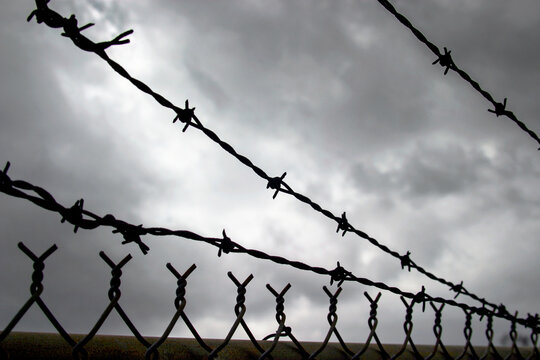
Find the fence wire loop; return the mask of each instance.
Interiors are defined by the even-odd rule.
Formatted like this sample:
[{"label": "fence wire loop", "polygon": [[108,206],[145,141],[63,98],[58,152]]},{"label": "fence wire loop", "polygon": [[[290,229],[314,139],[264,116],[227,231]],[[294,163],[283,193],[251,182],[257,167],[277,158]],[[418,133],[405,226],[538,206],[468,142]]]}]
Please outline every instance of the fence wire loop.
[{"label": "fence wire loop", "polygon": [[351,358],[351,360],[355,360],[359,358],[368,350],[370,344],[372,339],[374,338],[379,347],[379,349],[384,358],[388,358],[388,355],[380,343],[375,331],[378,323],[377,316],[377,303],[381,297],[381,293],[379,292],[374,301],[367,292],[364,292],[364,295],[368,300],[370,304],[370,312],[368,320],[368,324],[370,332],[365,342],[363,347],[355,354]]},{"label": "fence wire loop", "polygon": [[116,301],[118,300],[121,294],[120,290],[122,270],[120,269],[132,259],[131,255],[129,254],[122,260],[116,265],[102,250],[99,254],[102,259],[111,267],[111,274],[112,276],[110,282],[110,288],[108,294],[108,296],[111,301],[115,300]]},{"label": "fence wire loop", "polygon": [[291,327],[287,327],[285,324],[286,318],[284,311],[284,296],[287,291],[291,288],[291,284],[289,282],[282,290],[280,293],[273,289],[270,284],[266,284],[266,288],[273,294],[276,299],[276,314],[275,318],[278,323],[278,330],[273,334],[267,336],[262,340],[267,340],[273,337],[275,337],[274,341],[276,342],[281,337],[287,336],[291,340],[302,357],[304,359],[309,357],[309,354],[296,338],[293,334]]},{"label": "fence wire loop", "polygon": [[196,268],[195,264],[191,265],[186,272],[182,275],[173,267],[171,263],[167,263],[166,266],[169,271],[177,278],[177,283],[176,296],[174,302],[175,308],[178,310],[180,307],[180,305],[184,300],[186,292],[187,278]]},{"label": "fence wire loop", "polygon": [[433,331],[436,340],[434,348],[431,354],[426,357],[425,360],[429,360],[436,356],[440,348],[442,353],[445,358],[450,359],[451,357],[442,341],[442,327],[441,323],[442,315],[442,311],[445,305],[446,304],[441,304],[441,306],[437,307],[430,301],[430,305],[435,313],[435,318],[434,322]]},{"label": "fence wire loop", "polygon": [[485,359],[489,357],[490,355],[495,358],[498,359],[502,359],[501,355],[498,352],[495,347],[493,343],[493,334],[494,336],[493,327],[493,316],[489,315],[487,315],[487,321],[485,334],[488,341],[488,344],[485,352],[481,359]]},{"label": "fence wire loop", "polygon": [[423,358],[419,354],[414,343],[412,339],[412,332],[413,328],[412,317],[413,308],[415,304],[414,300],[411,301],[409,305],[403,296],[400,296],[400,299],[406,308],[406,314],[404,323],[403,327],[405,334],[405,339],[403,344],[397,353],[392,356],[391,359],[397,359],[407,350],[407,346],[409,343],[411,347],[416,358]]},{"label": "fence wire loop", "polygon": [[266,341],[273,338],[272,344],[267,350],[263,352],[259,359],[260,360],[264,359],[267,357],[271,357],[271,353],[277,345],[280,337],[284,337],[286,336],[292,339],[295,339],[292,336],[292,328],[285,326],[286,316],[284,313],[284,296],[286,292],[290,289],[291,286],[290,283],[284,287],[280,293],[278,293],[268,284],[266,284],[266,288],[275,296],[276,300],[276,314],[275,318],[278,323],[278,327],[275,333],[270,334],[264,337],[261,341]]},{"label": "fence wire loop", "polygon": [[[0,343],[10,334],[13,329],[34,303],[36,303],[43,313],[65,341],[72,347],[76,344],[69,334],[66,332],[58,321],[41,298],[42,293],[44,288],[42,283],[43,277],[44,279],[43,271],[45,267],[44,262],[51,254],[57,250],[57,246],[54,244],[41,255],[38,257],[20,241],[18,244],[19,249],[33,261],[32,282],[30,288],[31,297],[26,302],[20,309],[6,327],[0,334]],[[1,348],[0,350],[0,354],[6,353]]]},{"label": "fence wire loop", "polygon": [[32,278],[32,282],[30,287],[30,291],[33,296],[37,295],[38,297],[43,291],[43,286],[42,282],[44,278],[43,271],[45,267],[44,260],[57,250],[56,244],[54,244],[40,256],[37,256],[20,241],[18,244],[19,249],[23,251],[33,262],[33,272],[31,278]]},{"label": "fence wire loop", "polygon": [[463,333],[466,341],[463,353],[457,359],[461,359],[468,355],[469,350],[473,358],[477,360],[478,356],[471,342],[472,334],[473,331],[472,326],[472,312],[469,310],[464,309],[465,317],[465,325]]}]

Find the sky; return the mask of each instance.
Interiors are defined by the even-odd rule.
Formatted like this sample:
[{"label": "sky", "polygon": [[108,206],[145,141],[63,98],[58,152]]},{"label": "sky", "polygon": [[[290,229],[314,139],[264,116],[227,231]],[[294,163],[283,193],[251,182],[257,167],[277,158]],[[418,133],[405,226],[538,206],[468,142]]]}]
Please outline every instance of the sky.
[{"label": "sky", "polygon": [[[111,48],[106,52],[133,75],[180,107],[187,98],[200,121],[273,177],[287,171],[286,183],[339,216],[345,210],[351,223],[402,255],[411,250],[411,258],[424,268],[467,289],[522,316],[539,312],[540,234],[540,154],[536,143],[507,118],[486,111],[492,106],[452,71],[445,77],[433,54],[375,0],[351,1],[161,1],[54,0],[48,5],[64,16],[76,14],[80,24],[97,24],[83,33],[96,42],[112,39],[124,30],[135,29],[128,44]],[[8,175],[47,189],[65,207],[83,197],[85,208],[102,216],[109,213],[130,223],[189,230],[208,237],[221,237],[222,231],[241,245],[332,270],[338,262],[356,275],[416,293],[425,285],[428,294],[452,298],[454,293],[416,272],[401,271],[400,262],[353,234],[337,235],[335,223],[284,193],[273,199],[267,183],[196,129],[171,124],[175,115],[135,88],[95,55],[80,50],[59,31],[26,19],[35,6],[33,1],[2,1],[0,15],[0,163],[12,162]],[[134,257],[123,269],[121,305],[143,335],[160,336],[174,313],[176,279],[164,266],[169,261],[182,274],[194,262],[198,268],[188,277],[186,313],[204,338],[224,338],[234,321],[236,289],[226,272],[231,271],[241,281],[253,274],[246,296],[246,321],[258,339],[276,331],[275,299],[265,287],[266,283],[278,290],[292,284],[284,299],[287,323],[300,340],[322,341],[327,331],[328,298],[321,286],[335,290],[326,277],[232,253],[218,257],[216,247],[172,237],[143,237],[151,252],[145,255],[108,228],[75,232],[56,215],[27,202],[0,193],[0,288],[0,328],[5,326],[28,297],[33,264],[16,246],[21,241],[39,255],[54,243],[60,248],[46,260],[43,299],[69,333],[88,333],[106,306],[111,271],[98,254],[102,249],[116,262],[129,253]],[[507,108],[534,131],[539,132],[540,48],[540,2],[528,0],[510,3],[505,0],[393,2],[433,43],[451,50],[454,62],[500,101],[508,97]],[[379,289],[346,282],[338,301],[338,329],[347,341],[363,342],[367,337],[369,307],[363,291],[374,297]],[[404,307],[397,296],[383,291],[377,333],[386,344],[403,342]],[[448,306],[443,313],[443,340],[449,344],[463,343],[464,312]],[[414,342],[432,344],[433,311],[414,307]],[[15,331],[54,331],[38,309],[30,309]],[[129,334],[129,330],[114,313],[99,332],[107,334]],[[485,324],[474,317],[474,342],[483,345]],[[496,320],[496,341],[509,332],[510,323]],[[172,336],[191,336],[183,323],[177,323]],[[478,306],[462,295],[457,300]],[[245,338],[242,329],[234,337]]]}]

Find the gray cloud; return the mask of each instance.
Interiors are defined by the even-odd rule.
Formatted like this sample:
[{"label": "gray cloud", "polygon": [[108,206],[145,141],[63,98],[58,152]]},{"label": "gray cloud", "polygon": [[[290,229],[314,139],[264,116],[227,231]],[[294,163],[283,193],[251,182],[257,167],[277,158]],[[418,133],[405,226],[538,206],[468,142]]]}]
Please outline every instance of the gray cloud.
[{"label": "gray cloud", "polygon": [[[87,35],[97,39],[108,38],[128,28],[135,28],[131,44],[110,50],[131,72],[181,106],[187,96],[203,122],[273,175],[287,171],[289,183],[339,215],[346,209],[350,221],[400,253],[410,250],[414,261],[456,283],[463,279],[470,290],[524,312],[534,312],[539,290],[534,274],[538,272],[536,240],[539,198],[535,195],[540,171],[534,145],[516,126],[487,112],[488,104],[452,73],[443,78],[441,68],[430,65],[433,55],[375,2],[273,2],[240,1],[213,4],[202,2],[79,2],[57,0],[50,6],[66,14],[77,13],[81,22],[97,22]],[[24,21],[32,7],[31,1],[2,4],[0,46],[3,54],[0,66],[1,161],[12,161],[10,175],[46,187],[66,206],[83,197],[88,208],[100,215],[110,212],[135,224],[187,229],[217,238],[224,227],[235,242],[330,269],[339,261],[359,275],[417,292],[424,283],[428,289],[449,298],[450,292],[412,273],[401,272],[399,263],[358,238],[335,235],[335,224],[281,193],[274,201],[261,180],[192,128],[183,134],[170,125],[172,116],[117,76],[95,56],[78,50],[55,30]],[[252,273],[256,276],[248,288],[248,322],[261,337],[275,330],[274,299],[264,286],[268,282],[277,289],[292,283],[286,302],[286,313],[299,337],[319,341],[324,334],[328,299],[321,288],[329,279],[234,253],[217,258],[217,249],[179,239],[145,237],[152,252],[143,257],[135,246],[120,245],[122,238],[106,230],[73,232],[58,216],[2,194],[0,208],[3,245],[1,285],[6,291],[0,310],[0,319],[4,325],[28,295],[31,265],[15,247],[20,240],[39,253],[55,242],[61,248],[47,260],[45,299],[70,332],[87,332],[106,305],[109,270],[97,254],[102,249],[117,261],[130,252],[134,255],[123,276],[123,306],[144,334],[158,335],[172,315],[175,281],[164,267],[169,260],[181,272],[195,262],[199,268],[188,278],[188,314],[204,337],[223,337],[234,320],[235,287],[225,274],[229,270],[242,279]],[[453,58],[499,98],[509,97],[509,106],[534,129],[539,129],[536,63],[537,4],[531,1],[517,5],[494,0],[477,6],[464,2],[439,1],[428,4],[395,4],[438,44],[450,47]],[[340,331],[354,341],[368,310],[362,287],[346,284],[340,299]],[[389,322],[404,315],[399,300],[387,293],[380,312],[387,342],[400,342],[404,335]],[[463,314],[448,311],[449,342],[462,342]],[[18,329],[51,330],[39,313],[32,313]],[[112,316],[103,332],[128,334],[127,328]],[[174,334],[189,335],[180,323]],[[428,343],[430,328],[419,333]]]},{"label": "gray cloud", "polygon": [[378,164],[365,161],[356,165],[353,171],[353,175],[362,191],[371,192],[377,191],[382,186],[398,195],[414,200],[425,197],[442,197],[462,193],[472,188],[478,187],[489,180],[489,169],[493,164],[487,156],[476,149],[469,149],[456,145],[451,145],[443,147],[433,144],[428,144],[419,142],[408,154],[403,154],[397,160],[398,164],[394,167],[389,169],[376,168]]}]

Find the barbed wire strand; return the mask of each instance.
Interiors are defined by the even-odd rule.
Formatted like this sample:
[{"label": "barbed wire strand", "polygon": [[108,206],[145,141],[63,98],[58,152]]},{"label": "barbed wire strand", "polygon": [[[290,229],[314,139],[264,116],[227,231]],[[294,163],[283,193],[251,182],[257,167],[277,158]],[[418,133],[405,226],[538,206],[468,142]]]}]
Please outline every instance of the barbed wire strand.
[{"label": "barbed wire strand", "polygon": [[82,50],[93,52],[106,61],[113,70],[126,79],[143,92],[151,96],[162,106],[173,110],[176,114],[173,123],[179,120],[184,124],[183,132],[190,126],[202,131],[208,137],[226,151],[252,170],[260,177],[267,181],[267,188],[275,189],[274,199],[280,191],[293,196],[298,200],[311,206],[314,210],[335,221],[338,225],[338,231],[343,230],[343,236],[347,232],[352,232],[366,240],[386,253],[401,261],[402,268],[414,269],[431,279],[447,286],[458,295],[464,294],[486,305],[493,307],[498,306],[478,296],[464,288],[463,283],[455,284],[428,271],[413,261],[410,257],[410,251],[405,255],[401,255],[380,242],[365,232],[354,228],[347,220],[344,212],[340,218],[308,197],[295,191],[283,180],[286,172],[280,177],[270,177],[264,170],[257,166],[247,157],[238,153],[232,146],[224,141],[214,132],[204,126],[194,113],[194,108],[189,108],[189,103],[187,99],[183,110],[139,80],[131,76],[127,70],[108,56],[104,50],[110,46],[128,43],[130,39],[122,39],[133,31],[129,30],[121,34],[111,41],[98,43],[94,43],[79,32],[94,24],[88,24],[78,29],[77,21],[74,15],[67,19],[50,9],[41,1],[36,1],[37,9],[32,12],[28,19],[29,20],[35,15],[39,24],[43,22],[52,28],[64,28],[64,35],[70,38]]},{"label": "barbed wire strand", "polygon": [[[537,332],[539,331],[538,317],[529,314],[527,318],[520,318],[509,313],[503,304],[490,309],[484,307],[476,307],[463,303],[456,302],[455,299],[447,299],[428,295],[423,286],[421,291],[415,294],[388,285],[384,283],[357,276],[348,271],[337,262],[337,267],[332,270],[307,264],[299,261],[291,260],[281,256],[267,254],[261,250],[246,248],[230,239],[224,229],[221,238],[206,237],[187,230],[173,230],[161,227],[145,227],[141,225],[135,225],[119,219],[111,214],[100,216],[83,208],[83,199],[76,201],[74,205],[68,208],[58,203],[50,193],[44,189],[22,180],[13,180],[7,175],[7,171],[2,171],[0,175],[0,191],[10,196],[25,199],[47,210],[58,213],[61,217],[61,222],[67,222],[74,226],[74,233],[80,228],[89,230],[101,227],[113,227],[113,233],[120,233],[124,239],[123,244],[132,242],[138,245],[144,254],[149,250],[148,246],[142,242],[141,236],[147,235],[160,236],[173,236],[206,243],[219,248],[218,255],[232,253],[243,253],[256,258],[261,259],[330,277],[330,284],[337,283],[340,287],[344,281],[356,282],[364,285],[378,288],[413,300],[413,302],[423,304],[427,301],[455,306],[482,317],[488,315],[508,320],[530,328]],[[9,169],[9,162],[4,169]],[[32,195],[28,192],[32,192],[38,195]]]},{"label": "barbed wire strand", "polygon": [[[68,20],[46,6],[49,1],[37,0],[36,4],[37,8],[28,18],[29,22],[34,15],[39,23],[44,23],[53,28],[64,28],[63,35],[70,38],[74,44],[83,50],[95,53],[108,63],[113,70],[126,79],[143,92],[151,96],[162,106],[173,110],[176,114],[173,123],[178,120],[184,124],[183,132],[190,126],[201,131],[222,148],[252,170],[260,177],[267,181],[267,188],[275,189],[274,199],[280,191],[293,196],[298,200],[311,206],[314,210],[335,221],[338,225],[337,231],[343,230],[343,236],[347,232],[352,232],[393,257],[400,260],[403,269],[414,269],[431,279],[447,286],[458,295],[462,294],[482,303],[483,306],[498,307],[495,303],[490,302],[469,291],[463,286],[463,282],[456,284],[428,271],[413,261],[410,257],[410,251],[403,255],[391,249],[363,231],[356,229],[348,222],[344,212],[340,218],[308,197],[295,191],[283,180],[286,172],[280,177],[270,177],[264,170],[257,166],[247,157],[239,153],[229,144],[224,141],[214,132],[204,126],[194,113],[194,108],[189,108],[189,101],[185,100],[185,109],[180,108],[139,80],[131,76],[128,71],[106,54],[105,49],[111,46],[129,43],[129,39],[122,39],[134,31],[129,30],[119,35],[114,39],[108,42],[94,43],[79,33],[93,24],[88,24],[78,29],[77,20],[73,14]],[[426,40],[430,48],[437,48]]]},{"label": "barbed wire strand", "polygon": [[466,72],[457,66],[453,60],[450,52],[445,46],[443,54],[437,46],[428,40],[426,36],[411,23],[403,14],[399,13],[393,5],[387,0],[376,0],[386,9],[401,23],[410,30],[417,39],[428,47],[438,58],[432,64],[439,64],[445,68],[444,76],[449,70],[453,70],[487,100],[493,105],[493,109],[487,110],[498,117],[502,115],[507,117],[515,123],[526,133],[540,145],[540,139],[535,132],[528,128],[526,124],[518,119],[513,112],[506,109],[506,105],[507,99],[505,98],[502,103],[496,101],[490,93],[482,88],[480,84],[476,81]]}]

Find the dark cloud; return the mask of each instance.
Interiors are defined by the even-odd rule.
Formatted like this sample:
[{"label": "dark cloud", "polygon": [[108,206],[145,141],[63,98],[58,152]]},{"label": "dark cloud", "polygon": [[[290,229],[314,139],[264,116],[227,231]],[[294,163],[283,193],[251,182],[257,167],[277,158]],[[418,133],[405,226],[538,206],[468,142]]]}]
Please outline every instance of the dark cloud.
[{"label": "dark cloud", "polygon": [[404,197],[412,201],[427,197],[434,197],[438,198],[455,194],[461,194],[490,180],[487,175],[491,175],[489,170],[493,165],[489,158],[484,154],[476,149],[468,149],[459,145],[451,145],[442,147],[434,144],[428,144],[420,142],[416,144],[412,150],[395,158],[397,163],[394,167],[386,169],[367,161],[357,164],[353,171],[353,175],[356,180],[361,191],[371,193],[377,191],[382,187],[396,195]]}]

